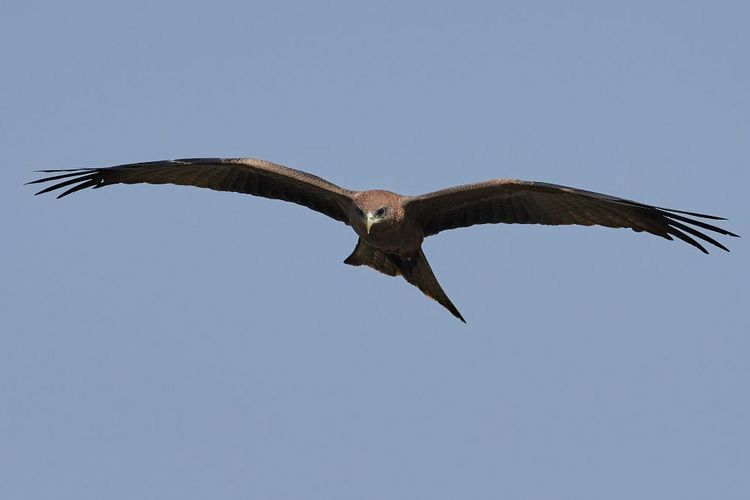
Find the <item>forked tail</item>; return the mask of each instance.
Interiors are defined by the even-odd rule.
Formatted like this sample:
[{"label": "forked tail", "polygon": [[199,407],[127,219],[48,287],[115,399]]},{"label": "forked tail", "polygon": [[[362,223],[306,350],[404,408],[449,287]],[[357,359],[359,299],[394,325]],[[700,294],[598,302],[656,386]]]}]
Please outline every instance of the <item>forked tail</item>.
[{"label": "forked tail", "polygon": [[360,239],[355,249],[343,263],[356,266],[366,265],[382,273],[392,276],[402,275],[406,281],[420,289],[426,295],[435,300],[463,322],[467,323],[458,310],[447,296],[437,280],[421,248],[418,253],[409,258],[403,258],[397,255],[388,254],[369,245]]}]

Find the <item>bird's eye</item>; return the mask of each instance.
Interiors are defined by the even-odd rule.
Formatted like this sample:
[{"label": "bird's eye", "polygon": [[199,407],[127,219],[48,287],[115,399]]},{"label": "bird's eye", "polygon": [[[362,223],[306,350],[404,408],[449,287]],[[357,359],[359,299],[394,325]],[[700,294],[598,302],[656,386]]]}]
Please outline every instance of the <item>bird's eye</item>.
[{"label": "bird's eye", "polygon": [[381,217],[383,216],[386,210],[384,207],[382,207],[376,211],[376,216]]}]

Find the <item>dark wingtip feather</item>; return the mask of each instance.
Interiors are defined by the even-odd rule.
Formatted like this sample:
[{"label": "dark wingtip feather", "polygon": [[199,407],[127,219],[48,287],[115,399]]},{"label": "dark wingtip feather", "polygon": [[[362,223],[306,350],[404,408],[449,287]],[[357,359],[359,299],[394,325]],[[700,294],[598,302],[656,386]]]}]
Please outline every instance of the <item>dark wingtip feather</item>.
[{"label": "dark wingtip feather", "polygon": [[87,181],[80,184],[76,185],[57,196],[57,199],[59,199],[73,193],[86,188],[95,186],[100,183],[95,179],[92,178]]},{"label": "dark wingtip feather", "polygon": [[101,183],[101,179],[97,177],[97,172],[93,169],[80,169],[73,171],[64,171],[68,173],[39,179],[28,183],[33,184],[58,180],[65,179],[61,182],[50,185],[34,194],[36,195],[44,194],[74,184],[76,185],[57,197],[60,198],[67,195],[84,188],[97,186]]},{"label": "dark wingtip feather", "polygon": [[720,234],[730,236],[737,237],[739,236],[723,228],[710,224],[700,221],[692,219],[673,213],[662,211],[662,214],[669,218],[671,220],[679,220],[699,227],[708,230],[716,232]]},{"label": "dark wingtip feather", "polygon": [[39,195],[58,189],[65,187],[69,185],[81,182],[86,182],[93,179],[93,176],[87,175],[71,178],[59,183],[54,184],[43,189],[34,194]]},{"label": "dark wingtip feather", "polygon": [[83,175],[86,173],[91,172],[95,169],[77,169],[73,170],[55,170],[37,171],[40,172],[67,172],[60,175],[45,177],[38,179],[25,183],[25,185],[41,183],[46,182],[64,178],[73,177],[77,175]]},{"label": "dark wingtip feather", "polygon": [[710,236],[699,231],[685,224],[683,224],[675,220],[671,220],[669,224],[707,242],[712,244],[717,247],[729,252],[729,249],[719,242]]},{"label": "dark wingtip feather", "polygon": [[86,168],[76,168],[72,169],[45,169],[35,170],[35,172],[42,172],[46,173],[57,172],[74,172],[79,171],[94,170],[96,169]]},{"label": "dark wingtip feather", "polygon": [[[721,227],[688,217],[686,215],[714,220],[727,220],[726,218],[704,214],[656,207],[650,207],[650,211],[661,218],[669,228],[665,232],[669,234],[654,233],[669,239],[673,239],[668,235],[670,234],[686,242],[702,251],[704,253],[709,253],[700,243],[688,235],[689,234],[709,243],[725,251],[730,252],[728,248],[717,240],[693,227],[694,226],[701,229],[714,232],[726,236],[738,237],[740,236]],[[640,203],[635,205],[642,206]]]},{"label": "dark wingtip feather", "polygon": [[703,246],[694,239],[674,227],[670,227],[669,233],[680,239],[685,242],[697,248],[704,253],[707,254],[709,253]]},{"label": "dark wingtip feather", "polygon": [[713,220],[727,220],[726,218],[718,216],[700,213],[678,210],[669,208],[659,207],[653,207],[662,211],[676,213],[686,215]]}]

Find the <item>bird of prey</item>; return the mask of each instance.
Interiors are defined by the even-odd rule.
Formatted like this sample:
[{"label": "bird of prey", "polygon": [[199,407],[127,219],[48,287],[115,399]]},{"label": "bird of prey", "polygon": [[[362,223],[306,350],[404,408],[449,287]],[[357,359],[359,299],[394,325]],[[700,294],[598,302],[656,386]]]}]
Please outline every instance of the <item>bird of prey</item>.
[{"label": "bird of prey", "polygon": [[595,225],[644,231],[671,240],[675,237],[708,254],[698,239],[727,251],[726,247],[705,232],[709,231],[727,236],[739,235],[698,219],[726,220],[720,217],[658,207],[608,195],[547,183],[508,179],[496,179],[480,183],[457,186],[417,196],[407,196],[384,190],[352,191],[340,187],[314,175],[262,160],[249,158],[199,158],[134,163],[102,168],[40,171],[55,174],[33,181],[28,184],[59,181],[35,194],[40,194],[64,188],[58,199],[85,188],[99,188],[115,184],[135,184],[139,183],[187,185],[282,200],[305,206],[352,227],[359,238],[355,249],[343,262],[355,266],[365,265],[389,276],[401,276],[465,323],[464,319],[437,281],[422,249],[423,239],[443,231],[478,224],[507,223],[558,225]]}]

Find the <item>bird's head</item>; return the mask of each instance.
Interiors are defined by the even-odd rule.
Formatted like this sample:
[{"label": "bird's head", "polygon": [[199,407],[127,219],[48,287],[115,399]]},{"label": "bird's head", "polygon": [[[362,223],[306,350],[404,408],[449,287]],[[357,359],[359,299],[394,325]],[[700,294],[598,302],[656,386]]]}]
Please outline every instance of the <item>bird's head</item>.
[{"label": "bird's head", "polygon": [[361,192],[354,200],[354,206],[355,216],[364,226],[366,233],[369,234],[374,226],[378,224],[385,224],[395,220],[398,204],[400,197],[394,193],[378,190]]}]

